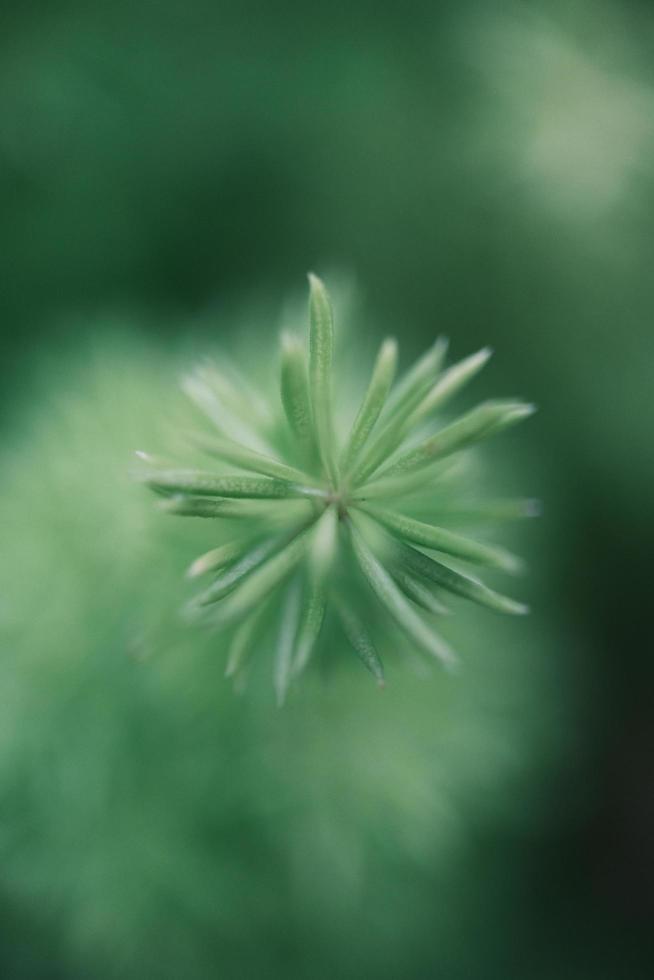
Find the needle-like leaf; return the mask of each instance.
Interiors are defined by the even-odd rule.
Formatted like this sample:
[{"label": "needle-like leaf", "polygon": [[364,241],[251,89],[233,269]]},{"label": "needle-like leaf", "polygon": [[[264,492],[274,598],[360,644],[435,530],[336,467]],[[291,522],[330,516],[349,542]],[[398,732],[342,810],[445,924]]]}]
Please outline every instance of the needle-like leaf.
[{"label": "needle-like leaf", "polygon": [[448,344],[445,338],[439,337],[431,348],[427,350],[403,376],[390,394],[384,413],[384,418],[388,421],[392,417],[406,417],[420,400],[431,385],[441,368],[447,349]]},{"label": "needle-like leaf", "polygon": [[503,401],[488,401],[467,413],[416,447],[410,450],[381,472],[380,477],[386,477],[422,468],[437,459],[441,459],[491,434],[498,432],[532,414],[534,410],[533,406],[519,402]]},{"label": "needle-like leaf", "polygon": [[305,350],[296,338],[288,332],[283,332],[281,339],[281,399],[289,426],[296,440],[302,456],[308,465],[315,461],[317,455],[313,432],[312,413],[308,387],[308,371]]},{"label": "needle-like leaf", "polygon": [[393,569],[393,577],[406,595],[422,608],[433,615],[447,615],[450,611],[434,594],[432,590],[404,569]]},{"label": "needle-like leaf", "polygon": [[328,506],[316,524],[313,532],[309,560],[309,574],[313,582],[323,582],[332,564],[336,548],[338,531],[338,518],[335,506]]},{"label": "needle-like leaf", "polygon": [[454,654],[449,647],[423,620],[370,549],[357,529],[353,528],[352,539],[355,553],[365,577],[380,601],[400,627],[425,651],[439,659],[447,666],[452,666],[455,662]]},{"label": "needle-like leaf", "polygon": [[228,408],[200,370],[182,379],[182,389],[193,403],[214,425],[217,429],[236,441],[245,444],[262,453],[271,453],[271,448],[266,439],[242,418]]},{"label": "needle-like leaf", "polygon": [[395,375],[397,360],[397,343],[391,337],[382,344],[373,370],[372,377],[341,457],[341,469],[345,474],[364,446],[378,419],[391,387]]},{"label": "needle-like leaf", "polygon": [[221,573],[208,588],[193,599],[190,605],[191,609],[208,605],[218,601],[235,589],[244,579],[281,548],[283,541],[274,538],[266,540],[248,551],[234,564]]},{"label": "needle-like leaf", "polygon": [[541,516],[542,510],[542,505],[539,499],[522,498],[512,499],[506,499],[478,501],[467,504],[455,501],[444,501],[439,504],[439,511],[447,520],[455,523],[474,524],[480,524],[517,521]]},{"label": "needle-like leaf", "polygon": [[187,577],[195,578],[208,572],[220,570],[235,561],[244,552],[244,542],[241,538],[224,544],[208,551],[194,560],[187,571]]},{"label": "needle-like leaf", "polygon": [[373,500],[400,498],[428,493],[433,501],[432,488],[451,475],[451,471],[455,468],[459,469],[458,461],[447,460],[443,461],[437,460],[430,467],[389,477],[381,476],[373,479],[368,483],[353,490],[351,495],[353,501],[362,502]]},{"label": "needle-like leaf", "polygon": [[504,549],[473,540],[444,528],[427,524],[407,516],[376,507],[365,507],[365,511],[398,537],[418,545],[446,553],[463,560],[515,572],[520,568],[519,560]]},{"label": "needle-like leaf", "polygon": [[147,473],[142,477],[143,481],[154,490],[164,493],[184,493],[198,496],[273,499],[313,495],[317,492],[312,488],[306,487],[283,480],[262,476],[229,475],[221,476],[198,470],[160,470]]},{"label": "needle-like leaf", "polygon": [[385,424],[380,433],[355,467],[353,478],[354,484],[359,484],[369,477],[400,445],[406,430],[406,421],[424,397],[441,367],[447,347],[447,342],[440,337],[434,345],[414,366],[391,394],[388,404],[388,408],[383,417]]},{"label": "needle-like leaf", "polygon": [[318,583],[310,583],[299,628],[293,666],[293,673],[299,675],[307,665],[321,631],[325,615],[327,599],[326,591],[322,582]]},{"label": "needle-like leaf", "polygon": [[337,542],[338,524],[337,513],[334,506],[329,506],[313,529],[308,562],[308,588],[304,611],[298,634],[297,646],[294,657],[294,672],[299,673],[305,667],[322,627],[325,612],[327,597],[325,582],[333,561]]},{"label": "needle-like leaf", "polygon": [[237,628],[230,645],[225,672],[225,677],[233,677],[243,670],[252,653],[254,636],[260,623],[261,612],[248,618]]},{"label": "needle-like leaf", "polygon": [[197,375],[205,380],[215,392],[223,405],[249,428],[256,424],[257,429],[264,429],[270,425],[271,417],[270,409],[263,397],[233,365],[225,362],[225,358],[221,356],[221,366],[214,362],[208,362],[197,371]]},{"label": "needle-like leaf", "polygon": [[237,466],[242,469],[281,480],[301,485],[315,486],[315,482],[311,476],[296,468],[274,458],[257,452],[228,439],[195,432],[187,433],[188,441],[203,452],[212,457]]},{"label": "needle-like leaf", "polygon": [[337,598],[335,602],[336,610],[346,636],[355,651],[363,663],[377,681],[380,687],[384,686],[385,682],[383,665],[369,632],[365,627],[362,621],[352,608],[344,600]]},{"label": "needle-like leaf", "polygon": [[310,315],[309,350],[309,387],[315,433],[321,459],[326,472],[334,483],[337,479],[337,472],[334,454],[334,442],[332,406],[333,316],[330,302],[324,285],[320,279],[311,273],[309,277],[310,289],[309,311]]},{"label": "needle-like leaf", "polygon": [[478,580],[463,574],[428,556],[409,545],[398,542],[396,554],[399,565],[415,575],[421,576],[453,593],[500,612],[518,615],[528,613],[528,607],[491,589]]},{"label": "needle-like leaf", "polygon": [[405,433],[421,424],[428,416],[447,402],[484,367],[493,352],[487,347],[466,358],[454,365],[444,372],[437,382],[407,418],[404,428]]},{"label": "needle-like leaf", "polygon": [[288,688],[292,675],[293,657],[300,616],[300,590],[299,583],[295,580],[288,589],[284,602],[281,615],[281,621],[274,667],[274,685],[278,706],[282,707],[286,698]]},{"label": "needle-like leaf", "polygon": [[231,623],[250,613],[267,596],[290,575],[306,553],[309,542],[309,528],[301,532],[284,548],[251,573],[234,592],[227,596],[217,608],[212,622],[221,627]]},{"label": "needle-like leaf", "polygon": [[167,513],[182,516],[231,519],[235,518],[251,520],[260,517],[265,517],[270,503],[260,500],[216,498],[196,496],[185,494],[178,494],[163,499],[158,503],[159,508]]}]

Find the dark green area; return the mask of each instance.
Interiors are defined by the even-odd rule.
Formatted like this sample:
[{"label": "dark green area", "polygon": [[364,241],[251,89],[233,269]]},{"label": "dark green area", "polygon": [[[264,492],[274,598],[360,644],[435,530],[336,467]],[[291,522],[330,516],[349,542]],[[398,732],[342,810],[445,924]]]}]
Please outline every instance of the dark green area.
[{"label": "dark green area", "polygon": [[[654,507],[651,394],[654,354],[651,216],[654,205],[654,12],[638,2],[436,3],[91,2],[5,3],[0,12],[1,405],[0,568],[0,975],[10,978],[363,977],[468,980],[515,977],[632,980],[648,975],[645,953],[653,886],[649,585]],[[479,397],[515,395],[537,402],[539,415],[484,455],[498,491],[544,498],[539,526],[511,529],[508,544],[525,554],[531,570],[520,588],[534,609],[530,619],[511,624],[459,607],[451,629],[466,666],[461,678],[415,677],[398,663],[383,694],[337,649],[279,714],[263,683],[242,700],[223,681],[224,652],[214,638],[181,628],[173,612],[186,595],[181,573],[208,533],[158,517],[127,475],[131,447],[164,448],[165,418],[178,410],[177,370],[216,345],[272,350],[286,297],[301,290],[310,267],[332,282],[351,275],[364,296],[357,341],[366,351],[388,331],[399,337],[404,364],[443,331],[456,357],[489,343],[497,353],[477,387]]]}]

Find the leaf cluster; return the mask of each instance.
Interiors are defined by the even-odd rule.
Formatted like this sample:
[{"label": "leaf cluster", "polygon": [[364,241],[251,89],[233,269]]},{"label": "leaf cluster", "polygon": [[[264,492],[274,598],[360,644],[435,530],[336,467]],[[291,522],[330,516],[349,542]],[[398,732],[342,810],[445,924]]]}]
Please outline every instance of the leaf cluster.
[{"label": "leaf cluster", "polygon": [[[281,437],[273,424],[278,408],[216,366],[201,369],[184,382],[186,394],[212,425],[212,432],[192,432],[187,435],[193,447],[233,472],[174,467],[141,454],[140,478],[161,497],[160,506],[168,513],[214,520],[225,529],[218,544],[192,563],[189,576],[210,576],[210,584],[188,604],[187,614],[233,633],[225,673],[243,684],[253,652],[268,637],[271,609],[275,625],[274,685],[281,704],[292,681],[306,668],[318,644],[328,616],[380,685],[385,682],[377,628],[386,618],[404,640],[450,668],[457,659],[438,629],[438,618],[447,613],[446,596],[457,596],[502,613],[523,614],[527,607],[487,586],[467,569],[469,565],[516,572],[521,562],[505,549],[448,527],[447,495],[442,492],[464,451],[531,415],[534,406],[515,400],[489,400],[443,424],[439,414],[483,367],[492,353],[486,348],[447,368],[444,364],[448,344],[441,338],[396,382],[398,351],[394,338],[383,341],[358,410],[347,433],[338,433],[334,415],[334,316],[324,282],[310,274],[308,346],[289,333],[282,334],[280,357],[280,406],[284,413]],[[531,501],[481,501],[468,517],[490,516],[495,520],[534,514]],[[431,519],[417,519],[416,509]]]}]

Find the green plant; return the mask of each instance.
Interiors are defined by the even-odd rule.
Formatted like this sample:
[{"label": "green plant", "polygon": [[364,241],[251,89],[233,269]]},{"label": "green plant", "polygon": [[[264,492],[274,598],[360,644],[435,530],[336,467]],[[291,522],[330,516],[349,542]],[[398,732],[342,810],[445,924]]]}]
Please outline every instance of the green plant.
[{"label": "green plant", "polygon": [[[168,513],[222,521],[227,529],[219,544],[193,562],[189,575],[213,574],[211,584],[188,604],[188,614],[222,630],[233,630],[226,675],[242,679],[260,637],[276,630],[275,689],[281,704],[291,681],[306,667],[328,619],[333,622],[380,684],[385,683],[379,641],[385,616],[403,635],[402,645],[415,646],[450,667],[456,656],[433,625],[446,611],[442,598],[449,593],[505,613],[526,613],[526,606],[495,591],[461,569],[459,562],[515,571],[519,561],[502,548],[465,536],[444,526],[455,517],[462,451],[532,414],[533,406],[517,401],[487,401],[446,424],[433,428],[433,418],[484,365],[491,353],[487,348],[444,370],[446,343],[440,338],[395,385],[397,344],[392,338],[383,342],[365,395],[348,433],[337,433],[332,388],[334,335],[332,307],[323,282],[310,274],[308,354],[294,335],[283,334],[281,353],[281,411],[277,411],[241,379],[235,380],[216,366],[203,367],[185,381],[186,392],[218,431],[188,434],[194,448],[239,472],[174,468],[141,452],[143,482],[162,496],[161,507]],[[478,504],[476,516],[520,516],[532,511],[528,500]]]}]

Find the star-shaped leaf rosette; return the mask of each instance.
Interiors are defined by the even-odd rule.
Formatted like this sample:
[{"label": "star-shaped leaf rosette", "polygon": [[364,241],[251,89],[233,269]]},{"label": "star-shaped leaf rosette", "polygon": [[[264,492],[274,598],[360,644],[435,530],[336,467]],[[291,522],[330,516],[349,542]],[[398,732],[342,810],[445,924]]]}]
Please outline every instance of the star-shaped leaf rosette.
[{"label": "star-shaped leaf rosette", "polygon": [[[440,339],[396,382],[397,344],[392,338],[383,342],[354,420],[340,432],[335,422],[334,329],[331,303],[323,281],[310,274],[308,351],[292,334],[281,335],[281,392],[276,405],[264,403],[259,393],[229,379],[217,365],[201,369],[185,382],[186,393],[212,424],[213,430],[189,434],[195,448],[216,461],[214,469],[171,468],[142,453],[142,480],[162,497],[161,506],[169,514],[208,519],[216,546],[193,562],[189,575],[210,577],[207,587],[189,602],[188,613],[229,634],[226,675],[243,680],[255,654],[270,655],[277,699],[283,703],[289,687],[324,645],[327,652],[337,645],[351,647],[381,686],[385,682],[381,653],[389,646],[421,651],[450,668],[457,659],[437,628],[449,594],[505,614],[524,614],[527,607],[487,586],[468,572],[468,566],[486,566],[511,572],[520,564],[507,550],[450,529],[461,515],[461,481],[456,464],[463,450],[531,415],[534,406],[515,400],[489,400],[445,423],[440,413],[489,359],[487,348],[445,369],[446,342]],[[532,514],[531,501],[480,501],[467,516],[496,520]]]}]

